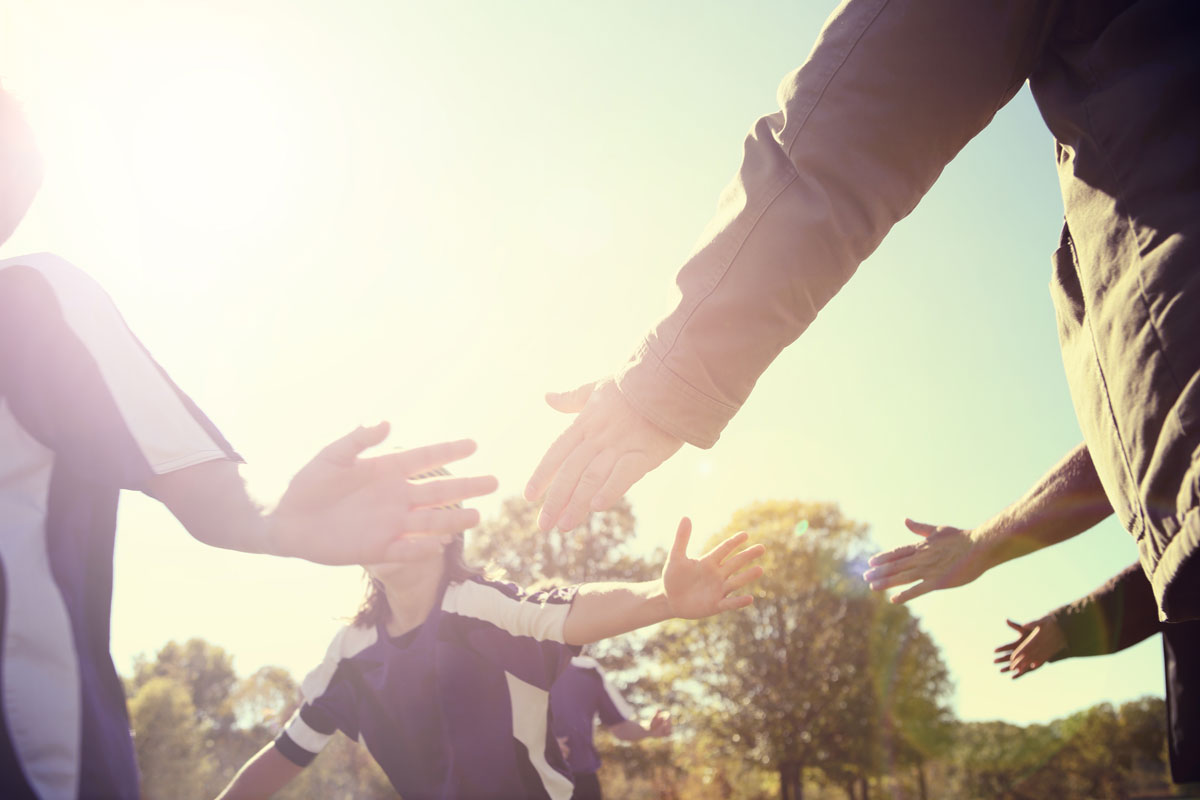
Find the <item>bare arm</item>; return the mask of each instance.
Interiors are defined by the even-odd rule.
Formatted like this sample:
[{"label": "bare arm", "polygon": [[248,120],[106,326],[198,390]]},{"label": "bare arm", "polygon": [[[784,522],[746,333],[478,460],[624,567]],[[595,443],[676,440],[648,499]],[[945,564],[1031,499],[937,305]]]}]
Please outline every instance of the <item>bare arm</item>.
[{"label": "bare arm", "polygon": [[669,713],[663,710],[658,710],[648,724],[643,724],[637,720],[627,720],[612,725],[606,726],[606,730],[617,738],[626,741],[637,741],[647,738],[660,738],[670,736],[673,729]]},{"label": "bare arm", "polygon": [[689,558],[686,553],[691,530],[691,521],[684,517],[680,523],[660,580],[637,583],[591,583],[580,586],[564,625],[564,639],[568,644],[579,645],[622,634],[675,617],[697,619],[752,604],[751,596],[733,594],[761,576],[763,567],[750,565],[765,552],[762,544],[735,551],[749,538],[744,531],[725,540],[699,559]]},{"label": "bare arm", "polygon": [[1111,514],[1112,510],[1085,445],[1079,444],[1048,472],[1021,498],[975,529],[967,530],[946,526],[935,526],[906,520],[906,525],[923,540],[878,554],[870,559],[871,568],[863,574],[876,591],[916,582],[891,598],[893,602],[902,603],[933,590],[956,587],[971,582],[992,567],[1070,538],[1089,529]]},{"label": "bare arm", "polygon": [[144,487],[147,493],[162,501],[193,536],[210,545],[247,552],[294,556],[326,564],[372,563],[418,556],[435,544],[425,539],[403,538],[406,533],[466,530],[479,522],[477,510],[436,507],[493,491],[496,485],[494,477],[436,479],[417,483],[409,480],[412,475],[469,455],[476,448],[468,439],[372,457],[361,457],[362,451],[383,441],[389,429],[386,423],[357,430],[326,447],[296,475],[276,507],[268,513],[251,499],[235,464],[221,459],[154,476]]},{"label": "bare arm", "polygon": [[269,797],[284,787],[301,772],[304,768],[284,757],[272,743],[263,748],[256,754],[241,768],[227,787],[222,792],[216,800],[256,800]]}]

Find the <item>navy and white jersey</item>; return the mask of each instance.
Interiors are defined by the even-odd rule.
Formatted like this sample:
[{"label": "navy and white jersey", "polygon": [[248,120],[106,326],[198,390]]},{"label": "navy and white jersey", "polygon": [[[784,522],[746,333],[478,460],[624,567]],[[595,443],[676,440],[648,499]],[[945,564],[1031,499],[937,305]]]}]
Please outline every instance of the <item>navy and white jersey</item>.
[{"label": "navy and white jersey", "polygon": [[122,686],[109,655],[113,547],[119,489],[141,489],[150,477],[214,459],[238,459],[223,438],[162,371],[128,329],[107,294],[84,273],[55,255],[41,254],[0,261],[0,689],[0,796],[7,798],[137,797],[138,777]]},{"label": "navy and white jersey", "polygon": [[302,683],[303,703],[276,740],[277,751],[301,767],[307,765],[338,730],[364,744],[405,800],[511,800],[515,798],[569,800],[573,790],[568,770],[550,730],[549,689],[578,649],[563,643],[563,627],[577,588],[525,594],[514,585],[476,577],[446,586],[439,603],[421,625],[400,637],[390,637],[385,627],[344,627],[335,637],[324,660]]},{"label": "navy and white jersey", "polygon": [[554,734],[558,737],[566,737],[569,751],[568,763],[573,774],[579,775],[597,772],[601,762],[594,746],[593,733],[596,716],[605,727],[635,719],[636,712],[607,679],[600,665],[594,658],[576,655],[553,686],[551,692]]}]

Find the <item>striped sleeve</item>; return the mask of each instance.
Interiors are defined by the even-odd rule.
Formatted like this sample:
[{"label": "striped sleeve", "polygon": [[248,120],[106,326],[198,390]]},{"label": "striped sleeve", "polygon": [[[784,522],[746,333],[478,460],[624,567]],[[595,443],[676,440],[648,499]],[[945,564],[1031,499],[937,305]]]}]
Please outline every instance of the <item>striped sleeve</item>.
[{"label": "striped sleeve", "polygon": [[547,690],[580,648],[565,643],[563,629],[578,587],[569,587],[531,593],[525,593],[513,584],[475,578],[450,586],[444,595],[442,609],[471,648],[492,660],[512,675],[533,686]]},{"label": "striped sleeve", "polygon": [[100,475],[121,488],[140,488],[149,477],[215,459],[241,460],[204,414],[180,391],[130,331],[110,298],[95,281],[65,260],[47,253],[0,261],[0,388],[15,417],[37,440],[85,474]]},{"label": "striped sleeve", "polygon": [[274,745],[281,755],[301,767],[307,766],[325,747],[337,731],[341,730],[353,739],[359,735],[353,684],[344,678],[342,670],[344,661],[373,642],[376,636],[375,631],[348,626],[341,629],[333,639],[321,664],[307,675],[301,685],[302,702],[275,740]]}]

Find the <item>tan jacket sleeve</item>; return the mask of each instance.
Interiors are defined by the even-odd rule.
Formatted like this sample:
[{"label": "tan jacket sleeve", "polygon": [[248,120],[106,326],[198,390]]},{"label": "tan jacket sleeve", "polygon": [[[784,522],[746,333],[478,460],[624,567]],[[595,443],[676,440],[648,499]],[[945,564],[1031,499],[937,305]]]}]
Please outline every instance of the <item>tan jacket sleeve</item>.
[{"label": "tan jacket sleeve", "polygon": [[699,447],[711,447],[777,353],[797,338],[898,220],[909,214],[945,166],[1019,89],[1043,50],[1058,2],[962,2],[958,0],[848,0],[829,18],[805,64],[784,79],[779,90],[780,111],[758,120],[745,142],[742,166],[720,199],[718,211],[676,279],[681,298],[674,310],[654,327],[616,378],[625,397],[651,422]]}]

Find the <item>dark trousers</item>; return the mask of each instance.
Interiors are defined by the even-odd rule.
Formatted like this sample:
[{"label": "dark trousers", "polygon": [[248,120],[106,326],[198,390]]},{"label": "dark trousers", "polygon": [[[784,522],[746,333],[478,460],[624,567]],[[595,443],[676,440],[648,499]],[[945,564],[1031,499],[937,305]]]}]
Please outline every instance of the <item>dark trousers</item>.
[{"label": "dark trousers", "polygon": [[572,796],[572,800],[601,800],[602,796],[601,789],[597,773],[591,773],[577,774],[573,776],[574,784],[574,791]]}]

